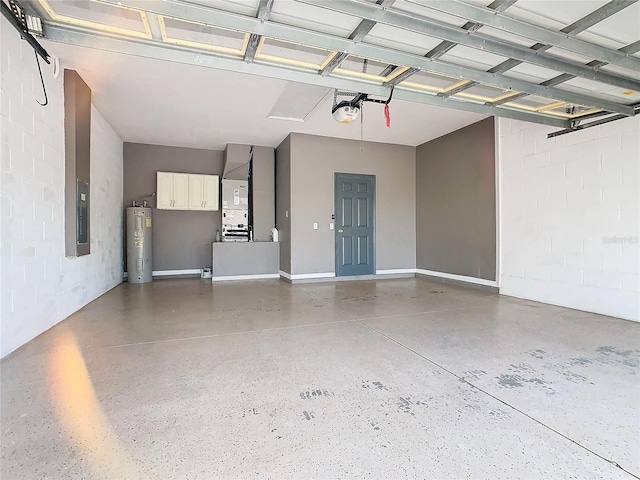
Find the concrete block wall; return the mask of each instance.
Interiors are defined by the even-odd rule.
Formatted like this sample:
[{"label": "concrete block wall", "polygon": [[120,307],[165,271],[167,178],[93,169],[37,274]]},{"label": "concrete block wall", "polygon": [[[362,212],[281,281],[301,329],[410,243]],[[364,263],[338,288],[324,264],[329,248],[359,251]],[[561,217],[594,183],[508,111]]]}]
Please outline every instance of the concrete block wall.
[{"label": "concrete block wall", "polygon": [[562,136],[547,139],[546,134],[556,129],[512,120],[497,119],[499,143],[498,155],[500,191],[500,209],[501,293],[514,296],[633,320],[640,321],[639,237],[640,231],[640,118],[629,118]]},{"label": "concrete block wall", "polygon": [[43,64],[43,72],[50,104],[43,108],[35,102],[44,100],[33,51],[12,28],[2,25],[1,34],[0,130],[1,156],[0,186],[2,211],[0,229],[2,247],[0,281],[1,300],[0,311],[0,356],[4,356],[65,318],[122,281],[122,141],[97,110],[92,107],[91,155],[91,255],[77,258],[65,258],[64,247],[64,119],[62,74],[54,80],[51,67]]}]

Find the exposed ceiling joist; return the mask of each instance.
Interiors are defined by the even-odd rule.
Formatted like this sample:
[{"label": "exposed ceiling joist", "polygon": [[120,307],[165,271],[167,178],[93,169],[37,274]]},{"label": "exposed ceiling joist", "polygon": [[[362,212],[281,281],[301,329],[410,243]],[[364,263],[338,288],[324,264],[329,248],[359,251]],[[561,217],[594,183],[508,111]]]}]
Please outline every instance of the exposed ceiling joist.
[{"label": "exposed ceiling joist", "polygon": [[320,72],[322,76],[326,76],[330,74],[336,68],[350,55],[346,52],[338,52],[332,59]]},{"label": "exposed ceiling joist", "polygon": [[[540,85],[552,87],[576,78],[575,75],[564,73],[540,83]],[[486,104],[490,106],[497,106],[527,96],[527,93],[518,93],[511,96],[492,102]],[[636,42],[634,43],[623,47],[618,51],[625,51],[630,54],[640,51],[640,42]],[[586,65],[597,69],[608,64],[607,63],[595,60]],[[501,64],[500,66],[506,67],[508,65]]]},{"label": "exposed ceiling joist", "polygon": [[438,60],[433,60],[417,55],[375,45],[355,42],[348,39],[268,21],[263,22],[258,19],[213,9],[193,4],[188,4],[174,1],[170,2],[159,0],[103,0],[103,2],[134,9],[143,8],[156,14],[198,22],[244,32],[254,33],[268,37],[332,51],[343,52],[363,58],[370,58],[393,65],[401,65],[435,73],[463,80],[469,80],[506,89],[580,105],[585,105],[629,116],[635,115],[634,109],[630,106],[610,101],[517,79],[493,74],[477,69]]},{"label": "exposed ceiling joist", "polygon": [[626,54],[632,55],[632,54],[640,52],[640,40],[633,42],[633,43],[619,49],[619,51],[620,51]]},{"label": "exposed ceiling joist", "polygon": [[[356,42],[361,42],[376,24],[377,23],[369,20],[362,20],[348,38]],[[341,63],[349,55],[345,52],[339,52],[321,71],[320,73],[325,76],[331,73],[334,69],[338,67]],[[379,0],[378,3],[386,7],[391,6],[396,0]]]},{"label": "exposed ceiling joist", "polygon": [[[47,38],[53,41],[142,57],[243,73],[332,88],[344,91],[356,91],[382,97],[388,96],[388,88],[381,85],[332,76],[323,76],[313,72],[258,63],[248,63],[238,59],[221,57],[186,47],[172,46],[149,40],[127,38],[117,35],[98,33],[79,28],[50,23],[47,30]],[[473,103],[410,91],[396,89],[393,96],[396,99],[467,111],[542,124],[562,128],[569,128],[571,124],[570,120],[548,116],[542,116],[532,113],[504,107],[493,108],[479,103]]]},{"label": "exposed ceiling joist", "polygon": [[[399,84],[405,80],[419,71],[419,69],[415,68],[409,68],[392,79],[384,84],[386,86],[394,86]],[[391,70],[392,72],[395,68]]]},{"label": "exposed ceiling joist", "polygon": [[[361,42],[369,34],[371,30],[377,23],[370,20],[364,20],[364,18],[353,31],[348,38],[356,42]],[[329,74],[342,63],[342,61],[348,57],[348,53],[344,52],[339,52],[321,71],[320,73],[325,76]],[[397,0],[377,0],[376,3],[384,7],[390,7]],[[388,70],[388,73],[383,73],[382,76],[385,77],[396,69],[394,68]],[[397,80],[398,76],[391,81],[395,81],[393,85],[403,80]],[[408,75],[403,77],[404,80]],[[388,84],[393,84],[389,82]]]},{"label": "exposed ceiling joist", "polygon": [[157,15],[148,15],[147,18],[150,30],[151,35],[154,40],[162,41],[162,32]]},{"label": "exposed ceiling joist", "polygon": [[[424,56],[431,59],[436,59],[440,57],[457,45],[456,43],[445,40],[435,47]],[[486,8],[500,12],[505,10],[510,6],[514,4],[517,0],[495,0]],[[466,84],[446,92],[439,93],[439,96],[446,97],[470,88],[478,84],[478,82],[471,81]],[[475,31],[482,27],[483,24],[475,22],[466,22],[461,28],[464,30]]]},{"label": "exposed ceiling joist", "polygon": [[[434,60],[441,57],[458,44],[447,40],[444,40],[428,51],[425,57]],[[513,5],[518,0],[495,0],[486,7],[501,12]],[[478,28],[482,27],[482,24],[474,22],[467,22],[461,27],[462,29],[475,32]],[[394,79],[394,83],[389,82],[390,84],[395,85],[405,80],[415,73],[418,70],[408,69],[402,76],[401,80]],[[476,82],[470,82],[470,84],[476,85]]]},{"label": "exposed ceiling joist", "polygon": [[[250,36],[244,56],[244,60],[247,62],[251,62],[253,61],[259,45],[260,44],[261,36],[257,34],[253,33]],[[264,21],[268,20],[273,4],[274,0],[260,0],[258,11],[256,17],[259,21]]]},{"label": "exposed ceiling joist", "polygon": [[464,31],[459,28],[436,20],[410,15],[406,13],[384,9],[374,4],[359,2],[352,0],[336,0],[329,2],[325,0],[296,0],[302,3],[318,6],[341,13],[375,21],[383,24],[450,41],[462,45],[479,49],[561,72],[574,74],[579,77],[611,85],[634,90],[640,90],[640,82],[633,79],[614,74],[591,69],[577,62],[540,54],[528,48],[504,42],[485,35]]},{"label": "exposed ceiling joist", "polygon": [[[360,43],[375,25],[375,22],[368,20],[362,20],[349,37],[349,39]],[[348,52],[338,52],[333,58],[319,73],[324,76],[328,75],[336,69],[348,56]]]},{"label": "exposed ceiling joist", "polygon": [[477,82],[468,82],[464,84],[448,90],[439,94],[438,95],[442,97],[448,97],[454,95],[470,88],[478,84]]},{"label": "exposed ceiling joist", "polygon": [[[639,0],[612,0],[612,1],[560,30],[561,33],[567,35],[575,35],[579,33],[627,7],[637,2]],[[491,73],[503,73],[523,63],[519,60],[509,59],[488,70]],[[541,83],[541,85],[548,86],[555,86],[577,77],[567,73],[563,73],[553,78]],[[495,102],[491,102],[490,105],[495,106],[527,96],[527,94],[521,93]],[[530,49],[540,52],[544,51],[552,47],[552,45],[538,42],[530,47]],[[599,68],[607,64],[607,62],[595,60],[585,65],[592,68]],[[628,57],[629,53],[621,49],[616,51],[625,57],[634,59],[640,63],[640,59],[635,59],[635,57]]]},{"label": "exposed ceiling joist", "polygon": [[467,18],[484,25],[491,26],[504,31],[533,39],[547,48],[558,47],[595,59],[632,69],[640,69],[640,58],[628,56],[621,52],[597,45],[574,37],[578,33],[592,26],[606,18],[637,2],[639,0],[615,0],[559,31],[555,31],[518,19],[509,16],[505,13],[497,13],[491,9],[463,2],[444,2],[440,0],[420,0],[420,5],[427,6],[435,10]]},{"label": "exposed ceiling joist", "polygon": [[[638,0],[613,0],[604,5],[582,18],[562,29],[561,32],[576,35],[604,20],[616,13],[638,2]],[[609,63],[617,63],[610,60]],[[604,58],[600,60],[606,61]]]}]

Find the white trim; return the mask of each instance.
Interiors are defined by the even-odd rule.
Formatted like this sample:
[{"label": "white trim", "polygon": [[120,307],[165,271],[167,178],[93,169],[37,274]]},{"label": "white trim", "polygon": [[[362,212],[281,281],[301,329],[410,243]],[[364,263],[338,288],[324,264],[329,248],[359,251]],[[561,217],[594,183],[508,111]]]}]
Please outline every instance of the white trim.
[{"label": "white trim", "polygon": [[280,275],[284,277],[289,280],[297,280],[327,278],[335,278],[335,273],[331,272],[321,273],[299,274],[289,274],[280,270]]},{"label": "white trim", "polygon": [[415,274],[417,269],[413,269],[409,268],[407,269],[394,269],[376,270],[376,275],[380,275],[399,274]]},{"label": "white trim", "polygon": [[257,274],[255,275],[239,275],[212,277],[212,282],[224,281],[241,280],[247,280],[270,279],[279,279],[281,275],[277,274]]},{"label": "white trim", "polygon": [[188,269],[184,270],[175,270],[153,271],[151,276],[157,277],[166,276],[189,275],[201,275],[201,269]]},{"label": "white trim", "polygon": [[502,161],[501,156],[501,140],[502,126],[499,117],[494,117],[494,153],[495,159],[494,163],[495,187],[495,201],[496,239],[495,241],[496,255],[495,259],[496,263],[496,286],[499,287],[501,278],[501,267],[502,263],[501,254],[501,237],[502,239],[501,218],[502,214],[501,207],[501,165]]},{"label": "white trim", "polygon": [[280,276],[286,278],[286,279],[291,280],[291,275],[288,273],[281,270],[280,269],[279,274]]},{"label": "white trim", "polygon": [[[152,271],[152,276],[155,277],[181,275],[201,275],[201,269],[191,269],[189,270],[176,270],[156,271]],[[124,272],[123,275],[124,278],[128,278],[128,272]]]},{"label": "white trim", "polygon": [[460,275],[446,273],[421,269],[417,269],[415,273],[431,276],[449,279],[464,282],[487,286],[497,287],[498,283],[495,281]]}]

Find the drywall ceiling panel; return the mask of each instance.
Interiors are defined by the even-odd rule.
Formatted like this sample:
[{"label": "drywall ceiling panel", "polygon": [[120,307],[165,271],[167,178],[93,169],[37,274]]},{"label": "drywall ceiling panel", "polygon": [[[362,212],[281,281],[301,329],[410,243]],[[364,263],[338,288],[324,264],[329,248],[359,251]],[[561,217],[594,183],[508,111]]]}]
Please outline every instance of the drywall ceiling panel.
[{"label": "drywall ceiling panel", "polygon": [[614,65],[609,64],[600,68],[601,70],[616,74],[633,78],[640,81],[640,70],[634,70],[628,69]]},{"label": "drywall ceiling panel", "polygon": [[582,64],[586,64],[594,60],[593,57],[589,57],[562,49],[562,48],[553,47],[553,48],[548,49],[545,53],[559,58],[566,59]]},{"label": "drywall ceiling panel", "polygon": [[484,25],[481,27],[480,32],[483,35],[489,36],[496,39],[504,41],[513,43],[527,48],[531,46],[537,42],[532,39],[518,35],[506,32],[502,30]]},{"label": "drywall ceiling panel", "polygon": [[97,2],[59,1],[48,2],[58,15],[84,21],[92,22],[107,26],[125,29],[145,33],[145,26],[139,11],[123,8],[113,5]]},{"label": "drywall ceiling panel", "polygon": [[520,0],[507,10],[508,14],[512,15],[524,20],[528,20],[535,24],[559,30],[582,18],[606,4],[609,0],[556,0],[552,2],[536,0]]},{"label": "drywall ceiling panel", "polygon": [[239,32],[180,20],[167,17],[163,18],[166,29],[166,33],[169,38],[191,42],[195,42],[205,44],[239,50],[242,50],[246,38],[246,34]]},{"label": "drywall ceiling panel", "polygon": [[565,73],[530,64],[523,63],[504,73],[504,75],[516,78],[528,79],[530,81],[534,81],[539,83],[545,80],[553,78],[563,73]]},{"label": "drywall ceiling panel", "polygon": [[531,95],[529,96],[523,97],[516,100],[513,102],[515,103],[529,107],[534,108],[539,108],[554,103],[556,103],[547,98],[536,96]]},{"label": "drywall ceiling panel", "polygon": [[373,75],[380,75],[384,71],[388,64],[380,62],[372,61],[368,61],[365,67],[364,63],[364,59],[354,56],[350,56],[340,64],[340,69],[348,70],[355,72],[363,72],[363,66],[366,70],[366,73]]},{"label": "drywall ceiling panel", "polygon": [[487,6],[494,2],[492,1],[494,0],[466,0],[467,2],[478,6]]},{"label": "drywall ceiling panel", "polygon": [[461,45],[457,45],[450,50],[444,55],[439,58],[442,60],[457,64],[486,70],[507,60],[508,58],[481,50]]},{"label": "drywall ceiling panel", "polygon": [[427,87],[433,87],[432,90],[441,91],[460,81],[459,79],[441,75],[420,71],[410,77],[405,81],[400,83],[400,85],[412,88]]},{"label": "drywall ceiling panel", "polygon": [[364,40],[365,43],[396,49],[419,55],[423,55],[436,46],[442,41],[438,39],[400,28],[377,23],[371,30]]},{"label": "drywall ceiling panel", "polygon": [[619,41],[608,38],[598,34],[593,33],[588,30],[576,35],[576,38],[601,46],[614,50],[616,50],[626,45]]},{"label": "drywall ceiling panel", "polygon": [[269,20],[277,23],[281,23],[318,32],[330,34],[348,38],[351,33],[361,21],[359,18],[335,12],[327,9],[288,0],[289,1],[274,1]]},{"label": "drywall ceiling panel", "polygon": [[498,97],[508,92],[508,90],[503,89],[495,87],[484,85],[477,85],[463,91],[468,94],[489,98],[493,98]]},{"label": "drywall ceiling panel", "polygon": [[620,11],[589,28],[587,31],[595,35],[618,42],[624,45],[630,44],[638,40],[638,36],[640,32],[640,3],[635,3]]},{"label": "drywall ceiling panel", "polygon": [[392,9],[409,14],[412,16],[422,17],[442,22],[449,25],[460,27],[466,23],[467,19],[438,11],[419,4],[418,2],[411,2],[404,0],[397,0],[393,4]]},{"label": "drywall ceiling panel", "polygon": [[269,38],[266,38],[255,58],[271,60],[278,62],[287,60],[300,63],[301,67],[319,68],[325,61],[330,53],[329,51]]},{"label": "drywall ceiling panel", "polygon": [[221,10],[255,17],[257,15],[259,4],[259,0],[190,0],[191,3]]},{"label": "drywall ceiling panel", "polygon": [[631,104],[640,100],[640,94],[635,91],[626,89],[597,82],[582,78],[574,78],[557,86],[556,88],[571,91],[578,93],[587,93],[591,96]]}]

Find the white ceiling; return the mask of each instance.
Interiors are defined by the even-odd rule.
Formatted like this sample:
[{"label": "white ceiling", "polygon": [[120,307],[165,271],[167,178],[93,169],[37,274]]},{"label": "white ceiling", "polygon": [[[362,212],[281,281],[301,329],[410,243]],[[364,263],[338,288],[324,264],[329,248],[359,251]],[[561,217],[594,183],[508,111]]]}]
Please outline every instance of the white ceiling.
[{"label": "white ceiling", "polygon": [[[640,107],[640,52],[635,41],[640,30],[640,2],[601,0],[493,2],[492,8],[485,8],[492,0],[445,1],[431,0],[389,0],[381,7],[376,0],[225,0],[25,0],[44,20],[48,49],[61,58],[63,66],[77,70],[94,91],[94,103],[125,141],[219,149],[230,143],[277,146],[291,131],[415,146],[493,114],[569,129],[588,126],[583,121],[603,116],[593,124],[635,114]],[[386,128],[381,104],[365,103],[361,122],[342,125],[331,119],[332,87],[385,96],[395,85],[391,128]],[[306,116],[304,123],[270,117]],[[463,25],[479,27],[481,32],[459,30]],[[502,4],[508,13],[496,13]],[[602,15],[610,16],[597,24]]]},{"label": "white ceiling", "polygon": [[[269,119],[268,115],[287,85],[286,81],[202,67],[169,62],[44,41],[45,46],[50,53],[59,57],[62,67],[77,70],[92,90],[94,104],[125,142],[141,143],[221,150],[229,143],[276,146],[291,132],[297,132],[351,139],[361,139],[361,124],[359,120],[349,125],[337,123],[331,116],[332,90],[303,122]],[[415,146],[485,118],[484,115],[392,99],[390,106],[391,128],[385,126],[383,105],[368,103],[364,106],[363,140]]]}]

